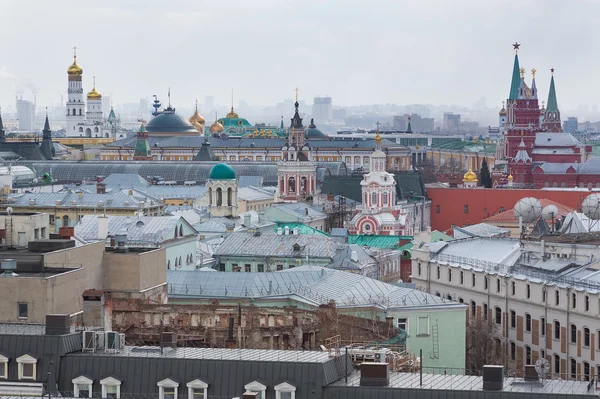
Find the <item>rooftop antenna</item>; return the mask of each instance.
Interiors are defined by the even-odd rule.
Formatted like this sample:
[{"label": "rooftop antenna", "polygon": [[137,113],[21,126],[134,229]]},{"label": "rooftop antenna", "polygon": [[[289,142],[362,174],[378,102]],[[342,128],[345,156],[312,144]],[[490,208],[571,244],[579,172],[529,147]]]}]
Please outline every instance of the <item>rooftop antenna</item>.
[{"label": "rooftop antenna", "polygon": [[298,87],[296,87],[295,92],[296,103],[297,101],[298,103],[298,95],[299,91]]},{"label": "rooftop antenna", "polygon": [[233,108],[234,100],[234,90],[232,87],[231,92],[231,109],[233,112],[234,106]]},{"label": "rooftop antenna", "polygon": [[168,93],[168,107],[171,108],[171,97],[170,88],[169,86]]}]

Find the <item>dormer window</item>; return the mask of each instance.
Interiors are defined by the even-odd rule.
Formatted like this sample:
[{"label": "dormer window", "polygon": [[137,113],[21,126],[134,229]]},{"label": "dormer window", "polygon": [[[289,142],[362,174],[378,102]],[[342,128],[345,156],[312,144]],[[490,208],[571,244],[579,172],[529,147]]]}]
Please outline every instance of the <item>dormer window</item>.
[{"label": "dormer window", "polygon": [[120,391],[121,381],[116,378],[112,376],[110,376],[100,381],[102,388],[102,398],[107,398],[120,399]]},{"label": "dormer window", "polygon": [[159,388],[159,399],[176,399],[178,395],[177,393],[179,384],[178,382],[170,378],[168,378],[158,382],[157,385]]},{"label": "dormer window", "polygon": [[207,390],[209,386],[208,383],[200,379],[197,379],[187,383],[188,393],[188,399],[206,399],[208,398],[207,394]]},{"label": "dormer window", "polygon": [[26,354],[16,359],[18,366],[18,380],[36,380],[36,371],[37,359],[32,356],[28,354]]},{"label": "dormer window", "polygon": [[0,379],[7,379],[8,377],[8,364],[9,358],[1,354],[0,355]]},{"label": "dormer window", "polygon": [[72,380],[73,386],[74,396],[78,398],[92,398],[92,390],[93,380],[84,375],[82,375]]},{"label": "dormer window", "polygon": [[266,394],[267,386],[256,379],[255,381],[245,385],[244,387],[247,391],[257,393],[259,394],[257,398],[260,399],[266,399]]},{"label": "dormer window", "polygon": [[296,387],[293,385],[285,381],[275,386],[274,389],[276,393],[276,399],[295,399],[295,395]]}]

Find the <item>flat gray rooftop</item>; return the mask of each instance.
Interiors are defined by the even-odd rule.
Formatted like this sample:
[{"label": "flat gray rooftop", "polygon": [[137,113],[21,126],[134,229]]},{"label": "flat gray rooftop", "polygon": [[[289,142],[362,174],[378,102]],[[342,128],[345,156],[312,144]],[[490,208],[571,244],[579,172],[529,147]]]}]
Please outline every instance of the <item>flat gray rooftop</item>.
[{"label": "flat gray rooftop", "polygon": [[[483,377],[460,375],[423,374],[423,385],[420,387],[420,378],[419,373],[404,373],[390,372],[389,383],[389,388],[414,388],[444,390],[471,391],[483,391]],[[587,395],[594,394],[593,389],[589,393],[587,390],[588,382],[556,380],[546,380],[542,383],[541,381],[537,383],[525,382],[521,379],[509,377],[504,379],[504,383],[503,392],[541,393]],[[355,372],[348,376],[348,384],[342,379],[334,383],[335,386],[360,386],[360,372]]]},{"label": "flat gray rooftop", "polygon": [[320,364],[325,363],[331,360],[327,352],[309,351],[269,350],[243,349],[207,348],[189,348],[185,347],[171,348],[164,348],[162,354],[159,347],[154,346],[132,347],[129,346],[117,353],[100,352],[90,353],[86,353],[78,352],[69,354],[69,356],[78,356],[82,355],[93,356],[128,357],[174,358],[180,359],[227,360],[255,361],[305,363],[316,363]]}]

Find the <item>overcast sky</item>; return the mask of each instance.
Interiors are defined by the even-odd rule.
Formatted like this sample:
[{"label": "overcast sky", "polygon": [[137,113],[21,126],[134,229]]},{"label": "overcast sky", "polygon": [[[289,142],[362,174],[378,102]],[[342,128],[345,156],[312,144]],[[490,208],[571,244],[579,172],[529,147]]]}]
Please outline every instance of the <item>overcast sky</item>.
[{"label": "overcast sky", "polygon": [[[64,1],[2,0],[0,15],[2,38],[0,42],[0,105],[14,104],[15,90],[32,82],[38,87],[38,105],[57,103],[61,92],[66,100],[67,68],[72,61],[72,47],[77,45],[79,64],[84,68],[84,90],[89,91],[95,74],[98,90],[118,103],[136,102],[142,97],[160,94],[164,101],[170,85],[174,105],[191,106],[197,97],[201,103],[205,95],[214,95],[216,103],[229,103],[231,88],[235,89],[236,104],[240,98],[252,104],[270,105],[294,96],[294,87],[299,86],[301,98],[310,103],[315,95],[331,95],[335,106],[380,103],[414,104],[418,103],[470,105],[485,96],[489,105],[499,104],[507,97],[513,60],[512,42],[521,42],[520,60],[525,69],[537,68],[537,87],[546,99],[551,67],[556,68],[555,78],[560,107],[572,108],[582,104],[598,105],[600,42],[597,38],[600,15],[600,2],[579,0],[515,0],[381,1],[245,0],[241,1],[141,0]],[[30,97],[31,92],[26,89],[23,97]]]}]

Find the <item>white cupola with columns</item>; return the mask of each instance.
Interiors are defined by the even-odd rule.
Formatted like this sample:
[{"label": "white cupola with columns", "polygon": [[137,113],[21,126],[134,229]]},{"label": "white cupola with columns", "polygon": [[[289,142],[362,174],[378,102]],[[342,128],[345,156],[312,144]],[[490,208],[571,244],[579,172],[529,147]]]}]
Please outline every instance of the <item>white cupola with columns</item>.
[{"label": "white cupola with columns", "polygon": [[76,48],[74,48],[74,55],[73,62],[69,67],[67,71],[68,77],[68,94],[66,106],[67,111],[66,118],[66,134],[70,136],[78,136],[79,129],[78,125],[85,123],[85,103],[83,95],[83,86],[82,81],[83,69],[78,65],[77,61]]}]

